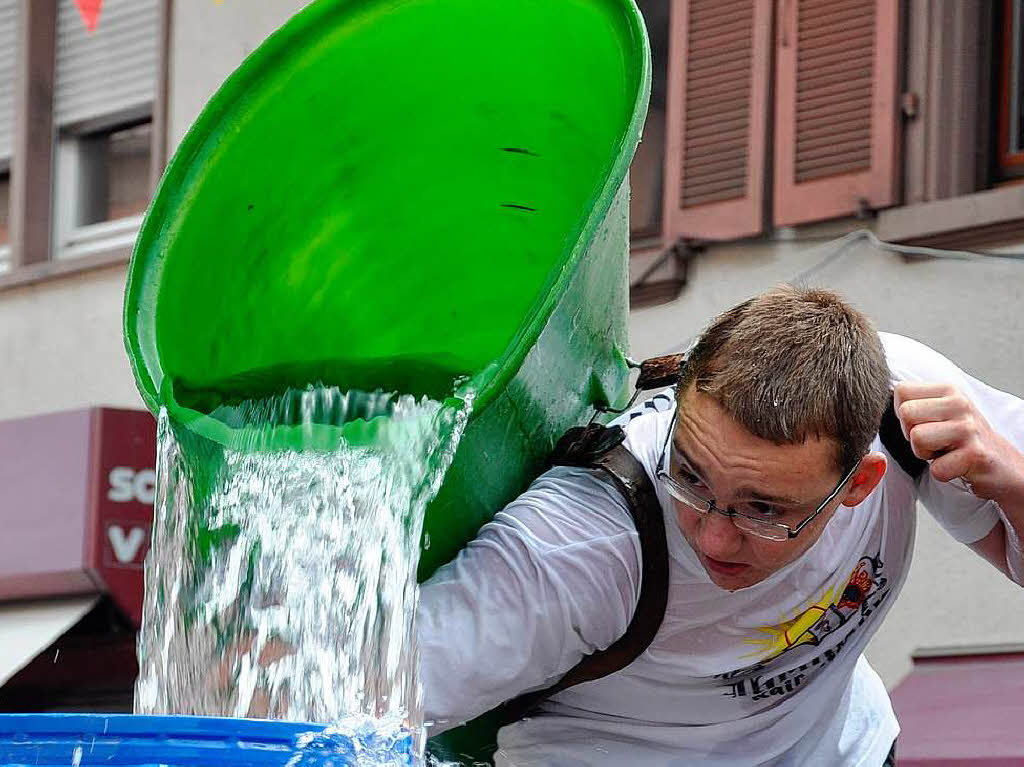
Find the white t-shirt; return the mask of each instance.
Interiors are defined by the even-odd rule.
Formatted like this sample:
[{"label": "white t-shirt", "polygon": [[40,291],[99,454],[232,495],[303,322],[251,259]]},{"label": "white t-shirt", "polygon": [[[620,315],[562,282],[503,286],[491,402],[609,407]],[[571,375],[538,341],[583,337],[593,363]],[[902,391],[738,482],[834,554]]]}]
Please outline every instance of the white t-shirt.
[{"label": "white t-shirt", "polygon": [[[651,475],[664,509],[670,560],[669,599],[663,623],[652,645],[631,665],[615,674],[565,690],[544,702],[538,714],[500,730],[497,765],[609,765],[805,765],[878,767],[899,731],[887,693],[861,653],[901,589],[909,567],[915,532],[915,498],[919,496],[950,535],[967,544],[985,536],[999,519],[994,504],[973,497],[962,482],[938,483],[925,473],[916,489],[909,477],[894,467],[866,500],[855,508],[840,507],[817,542],[799,559],[756,585],[730,593],[713,584],[678,528],[671,500],[653,476],[671,419],[672,395],[662,392],[623,418],[627,446]],[[598,472],[560,467],[547,472],[494,519],[463,552],[422,587],[417,618],[426,714],[435,735],[520,694],[551,685],[588,653],[608,646],[625,632],[638,599],[641,567],[638,537],[623,497]],[[975,402],[996,429],[1024,450],[1024,402],[971,378],[939,354],[910,338],[881,334],[894,379],[953,383]],[[872,449],[885,451],[877,438]]]}]

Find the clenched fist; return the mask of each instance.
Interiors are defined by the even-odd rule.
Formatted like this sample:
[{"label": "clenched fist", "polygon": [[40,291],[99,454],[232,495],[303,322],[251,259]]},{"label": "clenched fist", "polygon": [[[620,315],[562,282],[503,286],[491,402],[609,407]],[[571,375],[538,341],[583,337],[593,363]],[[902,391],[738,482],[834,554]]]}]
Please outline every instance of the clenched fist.
[{"label": "clenched fist", "polygon": [[964,480],[976,496],[998,502],[1019,502],[1024,496],[1024,455],[1012,444],[993,429],[971,400],[950,384],[902,382],[895,387],[894,405],[904,433],[917,456],[930,462],[931,475],[937,480],[945,482],[958,478]]}]

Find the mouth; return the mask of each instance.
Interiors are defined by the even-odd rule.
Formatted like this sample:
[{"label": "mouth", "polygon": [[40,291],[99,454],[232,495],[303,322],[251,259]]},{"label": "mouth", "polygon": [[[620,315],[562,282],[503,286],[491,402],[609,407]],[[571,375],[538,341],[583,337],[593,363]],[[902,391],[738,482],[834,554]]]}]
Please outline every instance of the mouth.
[{"label": "mouth", "polygon": [[714,559],[702,553],[705,565],[712,571],[721,575],[732,576],[738,575],[749,569],[749,565],[742,563],[727,562]]}]

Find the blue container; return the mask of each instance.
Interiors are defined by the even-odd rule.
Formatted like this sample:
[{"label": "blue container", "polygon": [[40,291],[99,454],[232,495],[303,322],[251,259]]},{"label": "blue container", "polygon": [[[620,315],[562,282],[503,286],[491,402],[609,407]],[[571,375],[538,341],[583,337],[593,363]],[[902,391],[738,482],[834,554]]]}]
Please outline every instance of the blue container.
[{"label": "blue container", "polygon": [[91,767],[95,765],[139,767],[208,767],[217,766],[345,767],[368,764],[411,765],[412,739],[406,731],[391,737],[369,736],[355,743],[349,737],[325,732],[325,726],[289,722],[202,717],[71,714],[0,714],[0,765],[31,765],[35,767]]}]

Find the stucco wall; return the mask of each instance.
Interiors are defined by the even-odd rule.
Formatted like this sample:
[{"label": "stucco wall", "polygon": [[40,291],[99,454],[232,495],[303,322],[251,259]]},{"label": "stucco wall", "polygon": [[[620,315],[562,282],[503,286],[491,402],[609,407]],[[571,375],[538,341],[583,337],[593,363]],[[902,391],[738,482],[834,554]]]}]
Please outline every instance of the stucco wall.
[{"label": "stucco wall", "polygon": [[0,420],[49,412],[100,405],[142,407],[122,344],[121,319],[124,267],[117,267],[40,284],[0,292]]},{"label": "stucco wall", "polygon": [[[689,284],[674,303],[631,313],[632,356],[642,358],[680,350],[710,317],[760,290],[791,280],[812,269],[805,282],[838,290],[874,319],[879,328],[915,337],[943,353],[972,374],[998,387],[1024,397],[1024,313],[1020,299],[1024,288],[1024,261],[990,259],[978,262],[939,260],[909,261],[866,244],[856,244],[832,260],[833,248],[794,242],[719,246],[698,257],[691,268]],[[1024,592],[942,531],[922,509],[913,565],[904,590],[869,648],[868,657],[890,687],[910,669],[910,655],[916,648],[1024,643]]]}]

